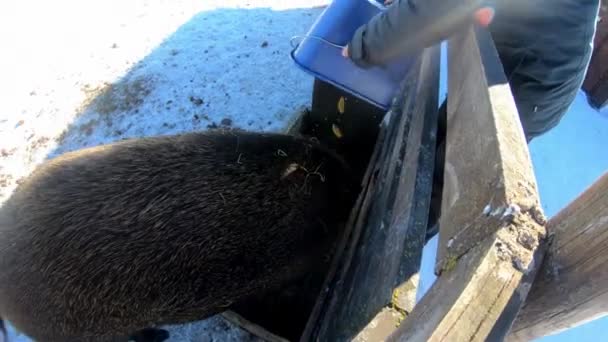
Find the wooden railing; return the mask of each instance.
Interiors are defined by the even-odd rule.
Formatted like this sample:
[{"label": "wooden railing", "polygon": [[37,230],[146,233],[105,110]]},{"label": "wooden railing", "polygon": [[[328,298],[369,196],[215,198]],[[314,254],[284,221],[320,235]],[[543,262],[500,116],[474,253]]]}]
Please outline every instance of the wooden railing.
[{"label": "wooden railing", "polygon": [[454,35],[448,42],[449,79],[444,180],[438,249],[435,271],[439,278],[417,304],[418,278],[430,204],[436,148],[439,51],[437,47],[426,49],[418,58],[397,99],[383,121],[363,183],[363,190],[353,210],[323,287],[300,341],[472,341],[529,340],[557,332],[602,315],[608,310],[608,263],[603,260],[608,244],[608,174],[547,224],[543,215],[529,153],[513,97],[491,38],[487,31],[472,26]]}]

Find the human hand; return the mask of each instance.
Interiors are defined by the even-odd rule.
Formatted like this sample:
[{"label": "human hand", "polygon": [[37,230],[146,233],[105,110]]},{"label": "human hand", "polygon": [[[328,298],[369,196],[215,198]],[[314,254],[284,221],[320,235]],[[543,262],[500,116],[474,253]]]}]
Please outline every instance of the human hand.
[{"label": "human hand", "polygon": [[[488,7],[484,7],[484,8],[479,9],[474,15],[476,22],[484,27],[486,27],[490,24],[492,20],[494,15],[494,11],[493,8]],[[391,5],[395,0],[384,0],[384,5],[387,6]]]},{"label": "human hand", "polygon": [[481,25],[483,27],[488,27],[492,21],[494,17],[495,12],[493,8],[489,7],[484,7],[477,10],[474,14],[474,18],[477,24]]},{"label": "human hand", "polygon": [[349,56],[349,49],[348,45],[347,45],[342,48],[342,56],[346,58],[350,57]]}]

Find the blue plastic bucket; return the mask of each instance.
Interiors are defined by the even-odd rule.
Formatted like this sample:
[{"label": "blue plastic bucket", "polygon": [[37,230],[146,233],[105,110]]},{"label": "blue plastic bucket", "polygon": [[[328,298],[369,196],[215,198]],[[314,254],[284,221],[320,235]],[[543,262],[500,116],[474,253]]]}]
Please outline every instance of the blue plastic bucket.
[{"label": "blue plastic bucket", "polygon": [[356,30],[362,25],[366,23],[374,16],[382,11],[382,5],[378,2],[372,4],[375,0],[334,0],[317,19],[307,34],[291,53],[291,57],[299,67],[316,77],[377,106],[387,110],[401,82],[405,77],[412,63],[412,58],[404,58],[381,67],[373,67],[364,69],[356,66],[353,62],[341,55],[341,49],[317,38],[342,46],[348,44]]}]

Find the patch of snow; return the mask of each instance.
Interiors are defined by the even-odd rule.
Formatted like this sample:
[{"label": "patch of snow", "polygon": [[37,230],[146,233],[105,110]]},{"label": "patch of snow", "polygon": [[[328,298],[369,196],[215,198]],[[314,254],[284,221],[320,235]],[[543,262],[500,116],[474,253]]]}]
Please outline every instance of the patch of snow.
[{"label": "patch of snow", "polygon": [[516,204],[510,204],[504,212],[501,218],[504,219],[509,217],[520,213],[521,211],[520,207]]},{"label": "patch of snow", "polygon": [[167,327],[170,332],[170,337],[166,342],[212,342],[216,341],[229,342],[262,342],[263,340],[256,337],[243,330],[237,328],[231,323],[217,316],[216,316],[201,322],[196,322],[188,324]]},{"label": "patch of snow", "polygon": [[483,214],[486,216],[487,216],[491,213],[492,209],[491,205],[489,203],[488,206],[487,204],[485,208],[484,206]]},{"label": "patch of snow", "polygon": [[501,206],[497,208],[490,213],[491,216],[497,216],[504,212],[505,210],[505,208]]},{"label": "patch of snow", "polygon": [[229,122],[233,127],[259,131],[278,131],[284,128],[290,119],[310,103],[313,79],[297,68],[290,58],[290,37],[306,33],[328,0],[298,0],[286,2],[277,0],[225,1],[162,1],[144,0],[124,2],[115,0],[88,2],[61,0],[46,2],[26,0],[0,4],[0,33],[5,53],[0,68],[0,91],[4,95],[0,110],[0,159],[0,203],[6,199],[19,179],[27,175],[43,160],[68,151],[131,137],[171,134],[207,129]]}]

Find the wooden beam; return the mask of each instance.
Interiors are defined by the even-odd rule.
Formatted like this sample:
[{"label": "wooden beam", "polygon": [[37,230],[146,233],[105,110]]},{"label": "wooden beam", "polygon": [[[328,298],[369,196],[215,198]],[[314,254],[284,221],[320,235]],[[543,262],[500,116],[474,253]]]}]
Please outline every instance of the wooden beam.
[{"label": "wooden beam", "polygon": [[[335,256],[334,267],[328,276],[325,291],[319,299],[301,341],[351,341],[382,340],[395,330],[404,316],[414,305],[421,251],[424,242],[432,182],[437,102],[439,57],[437,48],[430,48],[422,53],[403,85],[400,95],[387,115],[381,127],[375,150],[364,181],[364,190],[352,214],[345,237]],[[408,240],[411,246],[406,247]]]},{"label": "wooden beam", "polygon": [[402,341],[470,341],[501,340],[506,334],[523,299],[526,295],[538,266],[539,249],[545,235],[544,222],[531,163],[516,107],[496,51],[488,31],[470,26],[449,40],[449,79],[445,169],[438,257],[436,271],[440,275],[431,289],[416,306],[411,314],[389,340]]},{"label": "wooden beam", "polygon": [[526,142],[516,106],[491,37],[486,30],[470,29],[451,40],[449,46],[449,88],[444,186],[440,224],[440,237],[436,270],[438,274],[449,263],[458,258],[485,239],[504,227],[505,215],[517,209],[531,215],[542,216],[535,178]]},{"label": "wooden beam", "polygon": [[552,240],[542,267],[525,304],[513,326],[508,341],[526,341],[557,333],[608,314],[608,173],[606,173],[573,202],[549,221],[547,228]]}]

